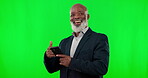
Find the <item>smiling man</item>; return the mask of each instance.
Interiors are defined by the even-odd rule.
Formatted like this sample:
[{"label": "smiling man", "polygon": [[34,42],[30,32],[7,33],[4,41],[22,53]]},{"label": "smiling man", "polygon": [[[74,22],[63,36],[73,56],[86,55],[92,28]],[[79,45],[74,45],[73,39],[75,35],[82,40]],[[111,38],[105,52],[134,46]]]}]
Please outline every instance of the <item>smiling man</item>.
[{"label": "smiling man", "polygon": [[88,27],[88,23],[89,15],[87,9],[84,5],[80,4],[74,4],[70,10],[70,21],[72,28],[73,32],[72,36],[69,37],[62,40],[59,46],[63,54],[59,54],[55,55],[50,49],[52,46],[52,42],[50,42],[50,45],[47,50],[44,56],[44,62],[45,66],[49,73],[52,73],[57,71],[60,70],[60,78],[102,78],[104,77],[102,76],[106,74],[108,69],[109,55],[109,50],[108,39],[106,35],[105,34],[97,33],[93,31]]},{"label": "smiling man", "polygon": [[73,6],[70,11],[70,22],[72,26],[72,28],[75,33],[77,33],[81,31],[88,26],[88,24],[87,20],[89,17],[86,7],[80,4],[77,4]]}]

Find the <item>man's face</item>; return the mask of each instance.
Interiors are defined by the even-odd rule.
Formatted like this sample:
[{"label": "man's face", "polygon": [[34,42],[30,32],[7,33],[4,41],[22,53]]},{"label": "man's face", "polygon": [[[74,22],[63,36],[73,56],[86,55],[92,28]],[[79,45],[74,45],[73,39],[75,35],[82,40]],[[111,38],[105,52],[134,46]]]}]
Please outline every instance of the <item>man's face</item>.
[{"label": "man's face", "polygon": [[70,18],[71,24],[72,22],[75,26],[79,27],[82,23],[83,21],[87,21],[86,18],[86,13],[85,15],[86,10],[82,7],[73,7],[71,10],[71,11],[70,15],[71,13]]}]

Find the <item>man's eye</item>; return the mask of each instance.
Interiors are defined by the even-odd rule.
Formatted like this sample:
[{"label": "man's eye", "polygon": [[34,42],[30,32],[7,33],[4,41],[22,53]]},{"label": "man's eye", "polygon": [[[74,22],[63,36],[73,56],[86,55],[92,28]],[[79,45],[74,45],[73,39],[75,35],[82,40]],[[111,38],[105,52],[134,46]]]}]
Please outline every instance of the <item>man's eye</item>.
[{"label": "man's eye", "polygon": [[80,13],[80,15],[84,15],[84,13]]},{"label": "man's eye", "polygon": [[72,13],[71,17],[74,16]]}]

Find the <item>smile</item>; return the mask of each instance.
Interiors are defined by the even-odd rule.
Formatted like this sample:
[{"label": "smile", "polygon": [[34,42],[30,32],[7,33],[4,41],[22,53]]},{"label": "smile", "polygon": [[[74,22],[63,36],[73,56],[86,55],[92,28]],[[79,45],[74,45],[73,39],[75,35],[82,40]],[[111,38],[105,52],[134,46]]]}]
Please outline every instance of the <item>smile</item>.
[{"label": "smile", "polygon": [[83,22],[79,20],[75,21],[73,23],[78,26],[79,25]]}]

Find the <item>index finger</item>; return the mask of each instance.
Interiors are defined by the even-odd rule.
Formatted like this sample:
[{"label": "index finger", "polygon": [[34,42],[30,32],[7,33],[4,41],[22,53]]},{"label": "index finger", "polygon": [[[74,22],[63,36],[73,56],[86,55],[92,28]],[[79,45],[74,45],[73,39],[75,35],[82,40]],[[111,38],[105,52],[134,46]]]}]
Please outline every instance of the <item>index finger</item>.
[{"label": "index finger", "polygon": [[66,57],[68,55],[61,54],[57,54],[56,57]]}]

